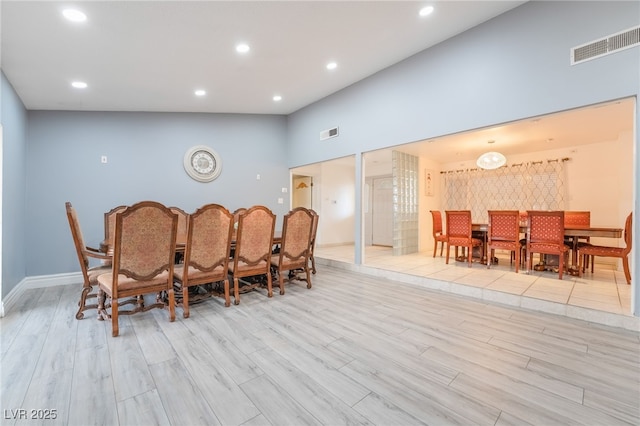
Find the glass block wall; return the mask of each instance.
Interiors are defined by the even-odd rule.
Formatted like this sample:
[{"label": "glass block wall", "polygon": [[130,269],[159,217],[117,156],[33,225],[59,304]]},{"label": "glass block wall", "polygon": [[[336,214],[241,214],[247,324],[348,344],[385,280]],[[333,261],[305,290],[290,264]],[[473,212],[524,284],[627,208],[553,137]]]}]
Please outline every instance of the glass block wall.
[{"label": "glass block wall", "polygon": [[419,233],[418,230],[418,193],[419,157],[397,151],[392,151],[393,193],[393,255],[401,255],[418,252]]}]

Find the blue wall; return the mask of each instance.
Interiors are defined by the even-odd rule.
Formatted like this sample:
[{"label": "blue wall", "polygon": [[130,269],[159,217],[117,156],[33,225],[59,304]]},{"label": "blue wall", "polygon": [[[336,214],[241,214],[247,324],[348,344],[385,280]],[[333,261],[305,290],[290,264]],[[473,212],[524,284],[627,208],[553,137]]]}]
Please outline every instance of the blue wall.
[{"label": "blue wall", "polygon": [[[24,276],[45,275],[79,270],[62,205],[70,200],[77,208],[87,243],[97,243],[102,237],[102,214],[114,206],[151,198],[189,211],[207,202],[219,202],[231,209],[252,204],[267,204],[280,218],[288,206],[288,196],[280,191],[289,184],[288,168],[355,154],[358,165],[363,152],[454,133],[640,94],[640,48],[634,48],[570,67],[570,48],[637,25],[640,21],[640,2],[582,1],[531,1],[286,117],[218,114],[31,112],[27,114],[3,75],[2,120],[5,127],[3,216],[4,248],[3,296]],[[190,180],[182,168],[182,158],[188,147],[203,143],[219,151],[225,165],[221,177],[208,185]],[[339,125],[340,137],[319,142],[319,131]],[[640,306],[640,292],[635,284],[635,314]],[[635,188],[635,212],[640,209],[637,184]],[[276,198],[285,196],[285,205],[277,205]],[[108,164],[100,164],[101,155],[108,155]],[[640,149],[635,151],[636,177]],[[640,267],[637,261],[633,275],[639,277]],[[637,220],[634,226],[636,238],[640,227]],[[362,227],[357,216],[356,229]]]},{"label": "blue wall", "polygon": [[[640,62],[640,48],[634,48],[574,66],[570,66],[570,48],[640,24],[640,2],[558,2],[536,1],[527,3],[370,77],[289,116],[289,166],[294,167],[349,155],[494,125],[638,94]],[[339,138],[319,141],[319,131],[339,125]]]},{"label": "blue wall", "polygon": [[4,74],[0,73],[1,77],[0,96],[0,121],[2,125],[3,136],[2,147],[2,159],[3,163],[2,172],[2,228],[2,299],[26,276],[26,249],[27,245],[24,234],[27,227],[26,212],[26,168],[27,112],[18,96]]},{"label": "blue wall", "polygon": [[[491,20],[380,72],[341,91],[294,113],[288,117],[289,130],[288,143],[289,167],[296,167],[355,154],[358,168],[360,155],[365,152],[566,110],[616,99],[640,95],[640,46],[572,66],[570,62],[570,48],[640,25],[640,1],[530,1]],[[339,137],[319,142],[319,131],[339,125]],[[634,288],[634,315],[640,315],[640,285]],[[639,186],[636,181],[634,203],[636,215],[640,210]],[[356,238],[355,259],[361,259],[362,248],[361,239]],[[640,150],[635,150],[635,175],[637,181]],[[634,222],[635,242],[640,235],[640,219]],[[640,277],[640,262],[636,261],[631,275]],[[355,231],[362,229],[361,215],[356,214]],[[356,186],[357,201],[361,199],[360,186]],[[636,107],[636,129],[640,119],[640,113]],[[640,138],[636,130],[636,147],[640,146]]]},{"label": "blue wall", "polygon": [[[220,114],[167,113],[30,111],[28,115],[29,124],[27,182],[26,238],[28,246],[27,275],[32,276],[77,271],[78,266],[64,209],[64,201],[70,201],[77,210],[87,244],[96,246],[104,236],[103,213],[116,206],[144,200],[155,200],[169,206],[178,206],[190,213],[205,203],[219,203],[231,210],[256,204],[266,205],[277,215],[280,222],[288,209],[288,194],[282,194],[282,187],[288,187],[289,177],[285,150],[286,120],[284,116]],[[183,159],[186,150],[195,145],[207,145],[214,149],[222,159],[223,167],[221,175],[213,182],[201,183],[193,180],[184,172]],[[101,164],[101,155],[107,155],[107,164]],[[277,204],[278,197],[285,197],[284,204]]]}]

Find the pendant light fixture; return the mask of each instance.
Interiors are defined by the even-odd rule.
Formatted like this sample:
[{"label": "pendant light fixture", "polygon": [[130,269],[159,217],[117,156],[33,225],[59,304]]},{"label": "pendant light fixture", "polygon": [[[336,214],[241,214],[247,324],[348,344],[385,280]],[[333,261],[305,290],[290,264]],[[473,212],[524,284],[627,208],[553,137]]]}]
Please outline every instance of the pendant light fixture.
[{"label": "pendant light fixture", "polygon": [[[502,154],[498,152],[493,151],[482,154],[476,161],[477,166],[483,169],[488,170],[492,170],[501,167],[506,164],[506,157]],[[494,139],[487,142],[491,144],[495,143]]]}]

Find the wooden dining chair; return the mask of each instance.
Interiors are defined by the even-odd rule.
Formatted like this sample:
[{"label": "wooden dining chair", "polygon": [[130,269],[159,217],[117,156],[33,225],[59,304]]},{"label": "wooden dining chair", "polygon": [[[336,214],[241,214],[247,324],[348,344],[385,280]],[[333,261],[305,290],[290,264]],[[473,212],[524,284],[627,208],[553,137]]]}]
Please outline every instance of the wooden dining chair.
[{"label": "wooden dining chair", "polygon": [[631,276],[628,257],[632,247],[632,212],[626,217],[624,232],[624,237],[625,247],[614,247],[595,245],[586,245],[578,248],[578,265],[579,275],[581,278],[584,271],[583,259],[584,261],[591,255],[591,271],[593,274],[594,268],[594,256],[619,258],[622,259],[623,268],[627,284],[631,285]]},{"label": "wooden dining chair", "polygon": [[186,241],[187,237],[187,230],[188,224],[189,214],[179,207],[173,206],[169,207],[170,211],[178,216],[178,220],[176,237],[177,241]]},{"label": "wooden dining chair", "polygon": [[234,304],[240,304],[240,294],[253,290],[262,286],[260,280],[249,282],[245,281],[241,290],[240,285],[240,278],[259,276],[266,276],[268,297],[272,297],[272,278],[270,272],[270,268],[273,243],[273,237],[275,226],[275,215],[266,206],[254,206],[239,215],[234,254],[233,259],[229,264],[229,272],[233,278],[234,290]]},{"label": "wooden dining chair", "polygon": [[[282,236],[282,240],[279,252],[271,256],[271,268],[277,275],[281,295],[285,295],[284,280],[284,272],[289,272],[288,281],[296,278],[307,282],[307,288],[312,288],[311,277],[311,273],[309,265],[309,259],[311,248],[311,241],[313,232],[314,216],[309,209],[302,207],[297,207],[285,215],[283,221]],[[296,270],[301,269],[306,278],[299,278]]]},{"label": "wooden dining chair", "polygon": [[223,293],[212,291],[206,296],[215,295],[224,298],[226,307],[230,306],[230,293],[228,275],[229,256],[233,231],[233,215],[224,207],[217,204],[208,204],[201,207],[188,217],[185,253],[183,262],[174,266],[174,281],[182,292],[182,299],[183,317],[188,318],[190,314],[189,309],[189,287],[212,283],[223,282]]},{"label": "wooden dining chair", "polygon": [[[98,309],[102,319],[110,318],[112,322],[112,334],[115,338],[119,333],[118,318],[119,314],[128,315],[156,308],[164,308],[168,305],[170,322],[175,321],[175,301],[173,285],[174,260],[178,217],[171,210],[159,203],[151,201],[144,201],[135,204],[116,214],[112,271],[98,276],[99,289],[98,300]],[[140,296],[134,309],[120,311],[119,298]],[[156,303],[145,306],[142,294],[157,293]],[[110,315],[106,310],[105,300],[108,295],[111,301]],[[159,296],[166,291],[169,303],[165,304]]]},{"label": "wooden dining chair", "polygon": [[[96,297],[98,293],[92,293],[93,287],[98,285],[97,277],[101,274],[111,271],[111,265],[112,257],[102,252],[98,249],[86,245],[84,239],[79,222],[76,210],[69,201],[65,203],[67,217],[81,270],[83,278],[83,285],[78,304],[79,308],[75,316],[79,320],[84,318],[84,311],[91,309],[97,309],[98,304],[86,304],[87,299]],[[90,257],[103,263],[90,268]]]},{"label": "wooden dining chair", "polygon": [[446,219],[447,250],[446,259],[446,264],[449,264],[450,250],[451,246],[455,246],[455,258],[458,259],[458,248],[461,247],[467,249],[467,254],[468,266],[471,267],[472,263],[472,252],[474,247],[478,247],[482,245],[482,240],[472,237],[472,225],[471,212],[467,210],[445,211]]},{"label": "wooden dining chair", "polygon": [[104,213],[104,236],[105,246],[111,246],[113,245],[115,230],[115,222],[116,214],[122,211],[128,207],[125,205],[121,205],[111,209],[110,211]]},{"label": "wooden dining chair", "polygon": [[433,257],[435,258],[437,250],[438,242],[442,243],[441,244],[440,249],[440,255],[442,258],[444,247],[447,241],[447,235],[443,231],[442,216],[440,210],[430,210],[432,217],[432,235],[434,239],[434,248]]},{"label": "wooden dining chair", "polygon": [[310,246],[310,251],[309,260],[311,264],[311,270],[312,274],[316,274],[316,267],[314,254],[315,250],[317,232],[319,220],[319,216],[317,212],[313,209],[309,209],[309,211],[313,217],[312,232]]},{"label": "wooden dining chair", "polygon": [[519,268],[521,251],[520,234],[520,212],[517,210],[488,210],[487,248],[488,255],[487,266],[488,270],[494,258],[495,249],[507,250],[513,255],[509,258],[515,261],[515,272],[518,273]]},{"label": "wooden dining chair", "polygon": [[563,275],[566,262],[568,259],[569,246],[564,243],[564,211],[537,211],[527,210],[528,219],[527,240],[526,248],[528,269],[532,271],[533,254],[537,253],[551,255],[557,255],[559,259],[558,263],[559,279],[561,280]]},{"label": "wooden dining chair", "polygon": [[179,207],[172,206],[168,207],[172,212],[178,216],[178,222],[176,234],[176,246],[175,263],[178,264],[184,262],[184,245],[186,244],[187,236],[187,231],[189,214]]}]

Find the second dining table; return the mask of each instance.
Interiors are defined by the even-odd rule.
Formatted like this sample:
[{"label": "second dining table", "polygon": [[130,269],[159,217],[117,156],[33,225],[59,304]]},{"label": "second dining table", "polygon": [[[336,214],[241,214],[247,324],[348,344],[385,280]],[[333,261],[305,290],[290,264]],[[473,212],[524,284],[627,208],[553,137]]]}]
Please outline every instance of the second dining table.
[{"label": "second dining table", "polygon": [[[572,247],[572,253],[574,253],[572,260],[572,264],[567,268],[570,272],[574,268],[577,272],[576,259],[578,237],[589,237],[612,238],[621,238],[623,234],[623,228],[604,227],[584,226],[570,225],[572,226],[565,226],[564,233],[565,237],[572,237],[573,246]],[[472,232],[482,233],[482,237],[483,245],[482,254],[480,262],[485,264],[488,260],[486,249],[487,242],[488,224],[486,223],[472,223]],[[526,225],[520,225],[520,233],[526,234],[528,229]]]}]

